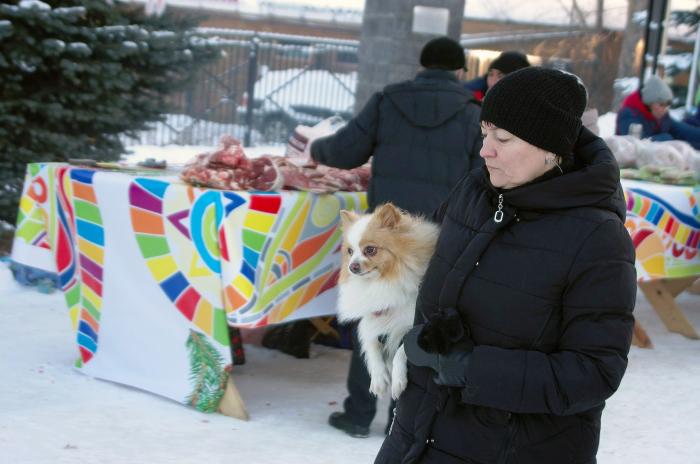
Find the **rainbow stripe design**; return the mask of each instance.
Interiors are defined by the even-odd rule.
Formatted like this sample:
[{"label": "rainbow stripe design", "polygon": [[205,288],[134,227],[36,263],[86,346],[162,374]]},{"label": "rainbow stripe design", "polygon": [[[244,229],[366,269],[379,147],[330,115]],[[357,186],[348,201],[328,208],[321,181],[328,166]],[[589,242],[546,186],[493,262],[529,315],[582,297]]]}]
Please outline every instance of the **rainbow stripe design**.
[{"label": "rainbow stripe design", "polygon": [[49,215],[46,211],[50,188],[48,184],[53,178],[40,176],[41,170],[45,171],[47,167],[35,164],[29,164],[25,178],[25,188],[24,193],[20,200],[16,231],[15,236],[30,245],[50,250],[51,246],[48,235],[49,225],[48,227]]},{"label": "rainbow stripe design", "polygon": [[52,244],[56,266],[59,277],[59,285],[63,292],[68,306],[73,329],[77,332],[80,309],[81,292],[78,268],[79,264],[76,254],[76,238],[75,219],[72,204],[72,184],[70,180],[70,170],[66,167],[57,167],[54,172],[56,183],[56,218],[54,232],[50,235],[53,237]]},{"label": "rainbow stripe design", "polygon": [[222,345],[229,346],[228,331],[221,295],[219,248],[219,229],[224,211],[220,192],[207,191],[147,178],[137,178],[129,185],[129,197],[131,221],[137,244],[151,274],[158,283],[164,293],[186,319]]},{"label": "rainbow stripe design", "polygon": [[339,242],[338,213],[341,208],[366,209],[365,194],[341,193],[330,195],[314,195],[303,192],[285,193],[240,193],[197,189],[160,180],[136,178],[129,187],[131,221],[138,246],[150,272],[166,295],[186,318],[223,345],[228,345],[226,316],[232,325],[259,326],[288,319],[293,312],[336,285]]},{"label": "rainbow stripe design", "polygon": [[102,303],[102,286],[104,270],[104,233],[102,220],[93,186],[95,171],[52,164],[30,164],[28,168],[24,194],[20,202],[20,212],[18,218],[18,238],[29,244],[52,251],[59,284],[67,304],[72,325],[75,332],[80,356],[76,363],[79,368],[89,361],[97,351],[100,314]]},{"label": "rainbow stripe design", "polygon": [[666,277],[681,277],[700,273],[700,210],[698,206],[698,195],[700,191],[685,187],[677,187],[683,190],[683,196],[678,196],[688,203],[681,205],[646,189],[633,187],[625,189],[628,216],[625,225],[631,235],[636,251],[638,278],[642,280]]},{"label": "rainbow stripe design", "polygon": [[[359,211],[367,209],[365,193],[342,193],[319,195],[302,192],[265,193],[242,193],[197,189],[163,179],[136,177],[127,180],[130,221],[139,252],[149,272],[173,306],[191,323],[222,345],[229,346],[227,325],[260,326],[315,314],[328,305],[328,314],[333,312],[332,301],[320,300],[317,307],[308,306],[308,311],[298,311],[335,286],[338,274],[340,231],[338,227],[338,213],[341,208]],[[88,362],[97,350],[104,274],[104,229],[94,190],[95,172],[61,165],[30,165],[17,235],[31,245],[51,249],[79,344],[82,363]]]},{"label": "rainbow stripe design", "polygon": [[[78,368],[89,361],[97,351],[98,341],[99,324],[102,302],[102,294],[104,270],[104,257],[105,235],[101,215],[93,186],[95,171],[83,169],[70,169],[70,177],[72,189],[75,232],[75,239],[77,243],[79,276],[80,284],[76,284],[74,288],[79,288],[80,294],[80,309],[77,321],[77,341],[81,357],[78,361]],[[71,306],[71,290],[64,290],[69,306]],[[60,167],[61,175],[65,176],[65,169]],[[60,253],[56,253],[57,263],[61,258]]]},{"label": "rainbow stripe design", "polygon": [[66,294],[74,329],[77,329],[77,320],[80,296],[79,283],[77,277],[77,263],[74,255],[75,245],[74,241],[75,233],[72,203],[71,185],[66,174],[68,168],[47,164],[28,164],[24,193],[20,200],[19,210],[15,240],[21,240],[26,244],[53,251],[51,258],[59,279],[59,285],[64,292],[70,292],[70,295]]},{"label": "rainbow stripe design", "polygon": [[338,276],[339,250],[341,235],[338,225],[339,209],[345,209],[365,211],[367,207],[365,194],[342,192],[330,195],[315,195],[304,192],[286,193],[279,194],[251,194],[247,212],[241,221],[226,221],[224,226],[227,233],[225,242],[229,244],[240,243],[241,256],[224,256],[225,269],[223,273],[226,310],[230,324],[241,326],[259,326],[294,319],[294,312],[336,285]]}]

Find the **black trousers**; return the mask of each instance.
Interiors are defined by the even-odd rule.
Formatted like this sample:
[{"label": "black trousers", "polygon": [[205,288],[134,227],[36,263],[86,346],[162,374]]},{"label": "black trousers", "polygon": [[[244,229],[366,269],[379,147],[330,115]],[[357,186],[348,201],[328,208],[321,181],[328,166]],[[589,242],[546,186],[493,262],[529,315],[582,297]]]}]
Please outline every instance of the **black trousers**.
[{"label": "black trousers", "polygon": [[[377,406],[377,397],[370,393],[369,389],[371,381],[369,373],[361,353],[360,345],[357,334],[357,325],[353,323],[352,330],[352,353],[347,380],[348,397],[344,400],[344,409],[347,416],[353,423],[363,426],[369,426],[376,414]],[[393,412],[396,402],[392,399],[390,405],[387,426],[387,430],[393,418]]]}]

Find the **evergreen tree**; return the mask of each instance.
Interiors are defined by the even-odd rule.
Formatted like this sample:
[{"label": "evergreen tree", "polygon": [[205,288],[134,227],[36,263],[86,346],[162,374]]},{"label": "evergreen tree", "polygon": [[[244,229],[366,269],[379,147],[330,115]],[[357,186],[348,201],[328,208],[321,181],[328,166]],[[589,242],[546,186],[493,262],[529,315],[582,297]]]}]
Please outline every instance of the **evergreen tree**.
[{"label": "evergreen tree", "polygon": [[211,41],[195,34],[190,21],[169,17],[151,18],[144,16],[142,9],[116,2],[97,0],[20,0],[0,3],[0,186],[0,218],[14,224],[26,163],[40,161],[64,161],[70,158],[88,158],[100,160],[117,160],[123,151],[119,134],[133,134],[145,128],[147,123],[161,120],[161,115],[167,111],[166,95],[181,89],[193,78],[197,69],[219,56],[221,50]]},{"label": "evergreen tree", "polygon": [[688,36],[696,32],[700,18],[700,6],[694,10],[675,10],[670,12],[670,20],[671,24],[675,26],[684,25],[689,26]]}]

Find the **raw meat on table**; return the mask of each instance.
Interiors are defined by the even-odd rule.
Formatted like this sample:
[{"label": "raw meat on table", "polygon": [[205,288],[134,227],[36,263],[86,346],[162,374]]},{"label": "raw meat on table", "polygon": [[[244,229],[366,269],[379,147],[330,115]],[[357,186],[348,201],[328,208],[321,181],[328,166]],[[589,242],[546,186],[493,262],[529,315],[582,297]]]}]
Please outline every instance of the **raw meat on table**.
[{"label": "raw meat on table", "polygon": [[253,159],[247,158],[239,141],[229,136],[222,136],[221,141],[222,148],[215,152],[200,154],[191,162],[186,165],[180,176],[184,181],[193,185],[232,190],[258,190],[265,191],[280,190],[283,186],[283,177],[276,165],[270,158],[264,157]]},{"label": "raw meat on table", "polygon": [[284,188],[319,193],[329,193],[337,191],[367,191],[370,179],[370,166],[366,165],[350,170],[344,170],[310,163],[300,164],[295,160],[285,157],[265,155],[258,158],[251,159],[246,156],[239,141],[229,136],[221,137],[222,148],[212,153],[200,154],[191,162],[186,165],[181,175],[182,180],[193,185],[230,190],[247,190],[272,191]]}]

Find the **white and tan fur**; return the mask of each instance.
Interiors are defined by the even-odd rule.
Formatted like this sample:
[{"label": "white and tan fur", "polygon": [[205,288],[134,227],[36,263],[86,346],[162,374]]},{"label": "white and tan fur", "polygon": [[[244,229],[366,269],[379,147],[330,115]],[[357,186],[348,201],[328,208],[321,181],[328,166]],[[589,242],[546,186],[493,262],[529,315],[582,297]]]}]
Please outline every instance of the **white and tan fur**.
[{"label": "white and tan fur", "polygon": [[[339,282],[339,294],[338,317],[341,322],[359,320],[358,336],[371,379],[370,392],[381,397],[391,385],[392,398],[397,398],[405,388],[407,383],[406,355],[401,344],[403,337],[413,325],[416,299],[420,283],[433,253],[438,234],[438,227],[430,221],[400,211],[390,203],[378,207],[372,214],[360,215],[347,211],[341,211],[344,244],[342,265]],[[386,337],[385,343],[380,342],[380,337]]]}]

